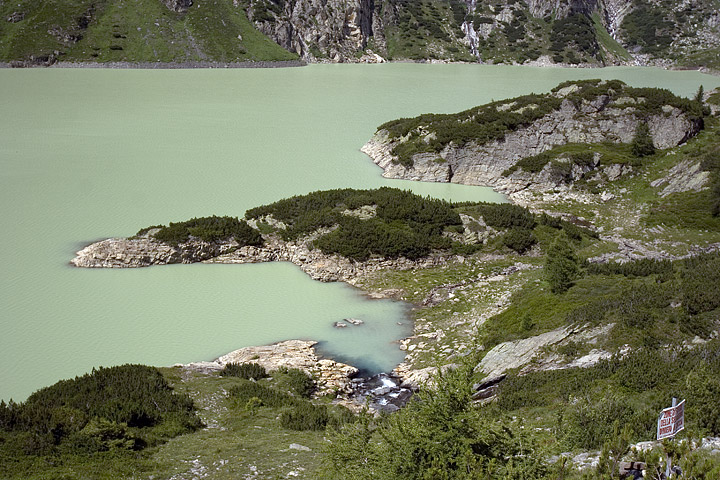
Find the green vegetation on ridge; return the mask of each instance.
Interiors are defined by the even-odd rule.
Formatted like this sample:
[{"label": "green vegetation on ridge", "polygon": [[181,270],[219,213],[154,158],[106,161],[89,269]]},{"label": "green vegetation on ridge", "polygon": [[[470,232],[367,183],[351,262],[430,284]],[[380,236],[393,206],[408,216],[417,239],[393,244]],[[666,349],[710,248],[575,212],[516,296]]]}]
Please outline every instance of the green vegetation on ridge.
[{"label": "green vegetation on ridge", "polygon": [[[669,105],[680,109],[693,121],[700,121],[709,111],[699,102],[679,97],[665,89],[631,87],[618,80],[603,81],[599,80],[564,81],[548,94],[531,94],[483,105],[454,114],[426,114],[416,117],[393,120],[380,125],[377,130],[387,132],[391,140],[396,141],[391,152],[394,156],[394,162],[407,166],[413,165],[413,156],[420,153],[438,153],[451,144],[456,147],[462,147],[468,144],[482,145],[493,141],[502,140],[509,133],[528,126],[537,120],[559,109],[565,98],[579,107],[583,102],[591,102],[604,95],[612,99],[625,97],[642,100],[627,106],[632,109],[632,114],[646,121],[650,116],[663,114],[662,106]],[[523,162],[533,171],[548,161],[550,157],[540,154],[537,161],[528,159]],[[573,91],[560,98],[555,94],[567,87],[575,87]]]},{"label": "green vegetation on ridge", "polygon": [[[460,218],[448,202],[418,196],[406,191],[383,187],[376,190],[359,190],[347,189],[322,191],[278,201],[272,204],[248,210],[245,218],[259,220],[268,215],[285,224],[286,228],[278,230],[284,240],[294,240],[323,228],[338,226],[335,230],[318,238],[316,245],[326,253],[335,253],[357,260],[366,260],[371,254],[393,258],[401,256],[414,259],[427,255],[433,248],[450,248],[451,242],[442,235],[446,227],[461,224]],[[371,207],[363,219],[361,212],[363,207]],[[357,214],[351,212],[360,209]]]},{"label": "green vegetation on ridge", "polygon": [[104,469],[107,476],[124,476],[128,463],[135,463],[136,452],[158,445],[178,435],[194,431],[203,425],[196,415],[194,404],[188,396],[176,394],[156,368],[138,365],[124,365],[116,367],[93,369],[92,373],[70,380],[65,380],[35,392],[23,403],[0,403],[0,463],[3,477],[8,474],[16,478],[30,478],[41,464],[51,465],[57,461],[58,473],[78,463],[87,469]]},{"label": "green vegetation on ridge", "polygon": [[[269,61],[294,60],[298,57],[283,49],[261,33],[249,22],[244,9],[233,6],[232,0],[204,0],[197,2],[185,13],[177,13],[168,9],[160,0],[51,0],[40,2],[29,0],[0,3],[0,61],[32,61],[45,62],[51,60],[107,62],[216,62]],[[4,21],[15,13],[20,14],[15,22]]]},{"label": "green vegetation on ridge", "polygon": [[147,227],[140,230],[137,235],[142,235],[153,229],[159,229],[151,235],[159,241],[171,244],[175,244],[186,242],[192,237],[209,242],[213,242],[232,238],[242,246],[248,245],[259,246],[264,242],[259,232],[251,227],[243,220],[227,216],[223,217],[212,216],[210,217],[194,218],[188,221],[171,223],[167,226],[161,226]]}]

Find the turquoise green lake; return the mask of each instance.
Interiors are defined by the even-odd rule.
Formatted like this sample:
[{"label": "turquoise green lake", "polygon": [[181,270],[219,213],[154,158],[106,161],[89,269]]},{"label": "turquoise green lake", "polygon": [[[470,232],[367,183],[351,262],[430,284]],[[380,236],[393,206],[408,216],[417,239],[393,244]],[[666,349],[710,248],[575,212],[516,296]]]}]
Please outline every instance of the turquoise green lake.
[{"label": "turquoise green lake", "polygon": [[[317,65],[292,69],[162,70],[50,69],[0,70],[0,151],[0,398],[22,400],[37,388],[89,371],[92,367],[130,362],[160,365],[211,359],[240,347],[296,338],[317,339],[327,354],[374,371],[389,370],[403,359],[395,341],[410,333],[406,304],[368,299],[347,285],[316,283],[291,264],[239,265],[183,265],[127,270],[91,270],[71,268],[68,264],[75,251],[100,238],[131,235],[144,226],[212,214],[242,216],[246,209],[292,195],[328,188],[393,186],[448,199],[500,201],[502,197],[485,188],[388,180],[359,149],[383,121],[428,112],[454,112],[493,100],[534,92],[545,92],[563,80],[582,78],[619,78],[635,86],[660,86],[690,97],[702,83],[706,89],[720,86],[720,78],[689,72],[671,72],[645,68],[555,69],[499,66],[394,64],[386,65]],[[365,319],[363,327],[336,330],[330,325],[346,316]]]}]

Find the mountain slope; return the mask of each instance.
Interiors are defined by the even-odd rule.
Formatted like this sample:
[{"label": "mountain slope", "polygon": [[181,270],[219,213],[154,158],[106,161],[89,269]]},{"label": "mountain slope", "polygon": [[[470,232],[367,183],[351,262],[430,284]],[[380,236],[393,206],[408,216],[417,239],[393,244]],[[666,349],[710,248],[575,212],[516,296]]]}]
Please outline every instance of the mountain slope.
[{"label": "mountain slope", "polygon": [[73,61],[161,61],[166,62],[276,60],[302,58],[309,61],[346,62],[396,60],[510,63],[614,65],[631,63],[720,68],[720,0],[688,0],[681,2],[662,0],[372,0],[86,0],[36,2],[25,0],[0,3],[0,60],[44,63],[62,59]]},{"label": "mountain slope", "polygon": [[224,62],[293,60],[298,57],[281,48],[259,32],[247,19],[244,11],[226,0],[168,1],[167,5],[157,0],[80,0],[36,2],[29,0],[0,3],[0,12],[4,21],[0,22],[0,60],[9,61],[52,62],[56,60],[110,62],[117,61],[140,62],[178,62],[201,61]]}]

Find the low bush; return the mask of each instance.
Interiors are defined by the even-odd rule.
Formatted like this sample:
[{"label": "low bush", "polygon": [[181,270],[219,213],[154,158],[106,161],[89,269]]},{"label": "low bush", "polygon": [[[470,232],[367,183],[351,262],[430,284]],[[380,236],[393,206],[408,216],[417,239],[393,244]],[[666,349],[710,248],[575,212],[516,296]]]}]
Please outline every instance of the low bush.
[{"label": "low bush", "polygon": [[[442,236],[444,228],[461,224],[460,217],[447,202],[418,196],[409,192],[384,187],[376,190],[362,190],[344,189],[316,192],[306,195],[293,197],[268,205],[249,210],[245,217],[257,219],[269,215],[285,223],[288,227],[278,232],[286,240],[294,240],[323,228],[338,226],[335,230],[319,237],[314,245],[326,253],[334,253],[357,260],[364,260],[373,255],[394,258],[402,256],[413,259],[427,255],[434,248],[450,249],[451,242]],[[374,207],[375,215],[362,220],[356,216],[343,214],[345,210],[357,209],[362,206]]]},{"label": "low bush", "polygon": [[64,380],[35,392],[24,403],[0,402],[0,433],[6,432],[11,436],[22,436],[26,437],[24,454],[48,454],[55,448],[66,444],[70,451],[82,447],[83,451],[101,451],[116,448],[141,449],[148,445],[156,444],[179,434],[193,431],[203,425],[196,415],[192,400],[188,396],[175,394],[160,372],[156,368],[139,365],[124,365],[115,367],[94,369],[91,373],[69,380]]},{"label": "low bush", "polygon": [[268,377],[268,375],[264,367],[256,363],[227,363],[220,372],[221,376],[237,377],[247,379],[253,379],[257,380]]},{"label": "low bush", "polygon": [[284,391],[290,392],[300,397],[309,398],[315,389],[315,383],[312,378],[305,371],[295,368],[282,367],[273,373],[273,377],[277,382],[278,388]]},{"label": "low bush", "polygon": [[537,241],[531,230],[520,228],[515,228],[508,231],[502,238],[503,244],[507,247],[519,253],[523,253],[535,244]]},{"label": "low bush", "polygon": [[[169,226],[163,227],[152,236],[158,240],[166,243],[175,244],[187,242],[191,237],[210,242],[234,238],[241,246],[248,245],[260,246],[263,242],[262,237],[259,232],[251,227],[243,220],[227,216],[223,217],[211,216],[212,217],[194,218],[185,222],[170,223]],[[143,228],[138,234],[139,235],[148,230]]]},{"label": "low bush", "polygon": [[310,402],[302,402],[293,407],[291,410],[283,412],[280,416],[280,423],[285,428],[295,430],[324,430],[330,420],[330,416],[328,412],[328,407],[324,405],[315,405]]},{"label": "low bush", "polygon": [[274,388],[260,383],[247,380],[244,380],[242,383],[231,388],[228,392],[228,397],[236,402],[236,404],[245,407],[251,399],[256,398],[260,401],[262,406],[273,408],[291,406],[296,404],[299,400],[298,398]]}]

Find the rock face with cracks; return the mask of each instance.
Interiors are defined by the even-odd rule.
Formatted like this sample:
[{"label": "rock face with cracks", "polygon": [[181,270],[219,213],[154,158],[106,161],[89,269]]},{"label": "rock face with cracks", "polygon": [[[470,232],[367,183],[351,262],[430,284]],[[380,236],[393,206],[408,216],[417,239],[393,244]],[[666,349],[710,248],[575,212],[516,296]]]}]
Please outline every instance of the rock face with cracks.
[{"label": "rock face with cracks", "polygon": [[[440,152],[423,152],[412,154],[412,165],[402,164],[392,150],[407,141],[407,137],[393,137],[387,130],[381,129],[360,149],[383,169],[385,177],[434,182],[447,182],[471,185],[488,186],[504,193],[513,193],[527,188],[552,189],[567,179],[552,174],[550,162],[541,172],[527,172],[520,168],[508,173],[521,159],[540,154],[560,145],[604,142],[629,143],[633,140],[638,124],[644,121],[648,124],[654,145],[657,149],[667,149],[683,143],[697,134],[702,126],[701,120],[694,119],[675,106],[665,105],[660,112],[647,116],[638,114],[635,106],[645,99],[620,96],[600,95],[594,99],[578,101],[572,97],[578,88],[572,85],[551,94],[562,100],[559,108],[528,124],[506,133],[504,138],[481,144],[471,141],[461,147],[450,141]],[[574,177],[582,177],[598,165],[583,166],[569,173]],[[512,99],[497,106],[498,111],[512,111]],[[422,125],[417,130],[432,129],[431,125]]]}]

